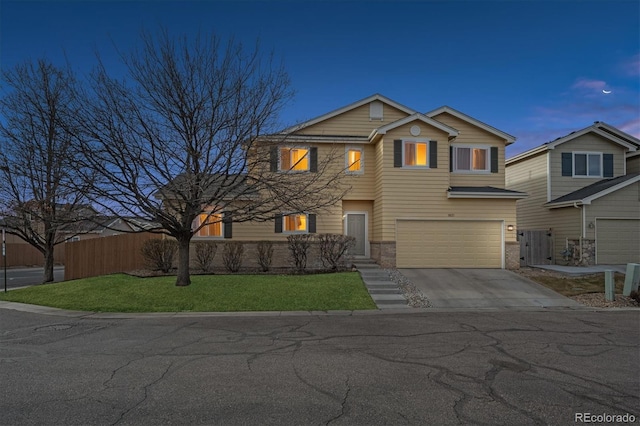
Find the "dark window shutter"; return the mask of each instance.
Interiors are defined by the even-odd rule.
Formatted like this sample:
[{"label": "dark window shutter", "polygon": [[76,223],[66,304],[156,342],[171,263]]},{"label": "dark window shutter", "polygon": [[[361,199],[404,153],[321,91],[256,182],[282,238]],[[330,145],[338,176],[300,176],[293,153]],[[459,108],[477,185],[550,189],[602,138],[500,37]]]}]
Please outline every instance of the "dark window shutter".
[{"label": "dark window shutter", "polygon": [[450,154],[450,172],[453,172],[454,160],[454,147],[450,146],[450,150],[449,148]]},{"label": "dark window shutter", "polygon": [[278,171],[278,147],[275,147],[275,146],[270,148],[270,172],[274,172]]},{"label": "dark window shutter", "polygon": [[603,176],[606,177],[613,177],[614,175],[613,154],[603,154]]},{"label": "dark window shutter", "polygon": [[223,216],[223,234],[225,239],[228,238],[232,238],[232,217],[231,213],[229,213],[225,212]]},{"label": "dark window shutter", "polygon": [[283,215],[281,214],[276,214],[275,217],[275,233],[282,233],[283,229]]},{"label": "dark window shutter", "polygon": [[394,159],[394,167],[402,167],[402,140],[394,140],[394,147],[393,151]]},{"label": "dark window shutter", "polygon": [[572,153],[570,152],[563,152],[561,155],[562,172],[562,176],[572,176],[573,174]]},{"label": "dark window shutter", "polygon": [[308,214],[308,232],[311,233],[316,233],[316,215],[314,214]]},{"label": "dark window shutter", "polygon": [[430,141],[429,144],[429,167],[432,168],[437,168],[437,141]]},{"label": "dark window shutter", "polygon": [[318,166],[318,156],[317,147],[312,147],[311,146],[309,156],[310,154],[310,172],[317,172]]},{"label": "dark window shutter", "polygon": [[490,157],[491,173],[498,173],[499,155],[499,151],[498,147],[491,147],[490,150]]}]

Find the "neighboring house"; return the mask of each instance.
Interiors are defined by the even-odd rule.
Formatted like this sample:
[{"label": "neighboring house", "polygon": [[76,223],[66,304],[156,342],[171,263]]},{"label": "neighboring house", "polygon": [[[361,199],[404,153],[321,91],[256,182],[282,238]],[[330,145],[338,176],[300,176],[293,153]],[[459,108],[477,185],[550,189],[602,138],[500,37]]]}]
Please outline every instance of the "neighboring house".
[{"label": "neighboring house", "polygon": [[[516,218],[516,200],[525,197],[523,193],[505,189],[504,147],[514,142],[514,137],[452,108],[445,106],[423,114],[377,94],[285,130],[286,141],[271,152],[272,170],[284,173],[314,173],[318,159],[335,148],[344,152],[338,166],[344,169],[346,184],[352,188],[330,212],[282,213],[269,222],[232,223],[224,220],[224,214],[210,219],[211,224],[203,226],[194,238],[229,238],[248,241],[264,240],[283,241],[288,235],[298,233],[334,233],[351,235],[357,240],[353,255],[372,258],[381,264],[402,267],[461,267],[502,268],[519,266],[515,228]],[[194,225],[198,226],[208,217],[205,211]]]},{"label": "neighboring house", "polygon": [[553,239],[552,261],[556,263],[599,264],[621,264],[629,262],[640,262],[640,177],[638,168],[640,140],[614,127],[602,122],[596,122],[590,126],[508,159],[506,163],[507,188],[525,192],[530,196],[517,202],[518,231],[549,230]]},{"label": "neighboring house", "polygon": [[97,216],[90,220],[86,219],[77,221],[66,225],[60,228],[58,232],[59,238],[63,239],[67,242],[71,242],[95,238],[117,235],[127,232],[134,232],[134,227],[122,219],[110,217]]}]

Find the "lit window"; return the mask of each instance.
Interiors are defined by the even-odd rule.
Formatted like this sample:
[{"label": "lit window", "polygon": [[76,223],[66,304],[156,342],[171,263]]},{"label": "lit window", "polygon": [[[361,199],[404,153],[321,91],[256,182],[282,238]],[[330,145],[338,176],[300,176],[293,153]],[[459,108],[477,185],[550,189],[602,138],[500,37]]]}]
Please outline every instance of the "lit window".
[{"label": "lit window", "polygon": [[309,171],[309,148],[290,148],[284,147],[280,149],[280,171]]},{"label": "lit window", "polygon": [[425,167],[428,165],[427,156],[427,142],[404,142],[404,166],[412,166]]},{"label": "lit window", "polygon": [[292,214],[288,215],[283,215],[283,232],[307,232],[307,214]]},{"label": "lit window", "polygon": [[211,214],[207,212],[203,212],[196,218],[194,224],[196,229],[201,226],[203,226],[196,232],[195,236],[200,237],[222,237],[222,214]]},{"label": "lit window", "polygon": [[362,157],[363,151],[359,148],[348,148],[346,155],[346,165],[348,173],[358,173],[363,171],[362,162]]},{"label": "lit window", "polygon": [[597,177],[601,177],[602,163],[602,153],[574,153],[574,176]]},{"label": "lit window", "polygon": [[485,147],[454,147],[454,157],[452,160],[454,163],[454,171],[465,172],[489,172],[489,149]]}]

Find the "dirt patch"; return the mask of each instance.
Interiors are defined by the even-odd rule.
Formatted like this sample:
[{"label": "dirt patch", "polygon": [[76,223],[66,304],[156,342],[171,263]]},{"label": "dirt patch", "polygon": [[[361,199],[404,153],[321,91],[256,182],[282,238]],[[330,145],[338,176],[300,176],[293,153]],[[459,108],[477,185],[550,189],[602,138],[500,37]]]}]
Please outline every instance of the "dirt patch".
[{"label": "dirt patch", "polygon": [[606,301],[604,294],[604,273],[593,274],[578,276],[571,276],[560,272],[537,268],[523,267],[515,271],[525,277],[572,299],[586,306],[602,308],[612,308],[631,307],[640,308],[640,304],[636,300],[622,295],[624,283],[624,274],[616,273],[614,277],[615,281],[616,293],[614,301]]}]

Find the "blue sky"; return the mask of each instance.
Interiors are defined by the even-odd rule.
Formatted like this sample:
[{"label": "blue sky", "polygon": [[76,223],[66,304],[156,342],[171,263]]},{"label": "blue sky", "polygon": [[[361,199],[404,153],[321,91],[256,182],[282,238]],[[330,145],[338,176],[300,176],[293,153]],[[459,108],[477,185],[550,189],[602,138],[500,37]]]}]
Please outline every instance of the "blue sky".
[{"label": "blue sky", "polygon": [[141,27],[153,30],[163,24],[174,34],[212,31],[223,37],[233,36],[251,46],[258,38],[265,51],[273,50],[284,63],[297,95],[280,117],[285,125],[307,120],[378,92],[404,105],[425,112],[446,104],[517,137],[517,141],[507,149],[508,157],[601,120],[640,138],[640,2],[634,1],[394,1],[258,1],[104,1],[1,1],[0,6],[0,64],[4,69],[24,60],[45,57],[62,62],[63,51],[77,72],[89,71],[94,63],[94,51],[99,51],[108,67],[119,67],[113,43],[125,51],[135,44]]}]

